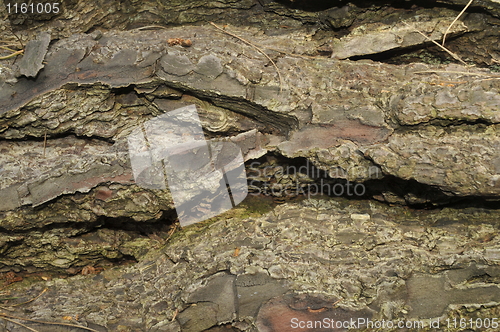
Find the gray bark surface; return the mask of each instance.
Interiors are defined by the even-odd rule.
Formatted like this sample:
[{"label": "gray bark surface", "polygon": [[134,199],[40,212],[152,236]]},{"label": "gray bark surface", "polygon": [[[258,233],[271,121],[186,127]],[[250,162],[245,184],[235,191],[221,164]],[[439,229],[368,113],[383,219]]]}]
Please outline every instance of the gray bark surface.
[{"label": "gray bark surface", "polygon": [[[36,320],[82,324],[99,331],[284,331],[290,329],[291,320],[316,321],[323,319],[422,322],[424,331],[481,331],[477,324],[500,319],[500,249],[498,204],[500,200],[500,142],[499,1],[479,1],[451,28],[446,44],[466,65],[436,47],[416,30],[439,42],[460,9],[349,4],[342,6],[250,0],[211,2],[160,2],[138,1],[120,4],[73,2],[64,5],[59,15],[3,15],[0,33],[2,40],[26,42],[23,58],[0,59],[0,268],[5,285],[25,278],[9,287],[9,295],[18,296],[18,304],[33,298],[48,288],[39,298],[16,308],[15,315]],[[207,138],[229,140],[243,151],[251,193],[245,202],[224,214],[181,230],[176,229],[174,204],[170,191],[142,188],[134,180],[126,136],[155,116],[195,103]],[[357,326],[356,331],[395,331],[399,329]],[[54,326],[28,322],[39,331],[55,331]],[[6,319],[0,330],[23,330]],[[442,1],[447,4],[465,5],[466,1]],[[460,326],[460,318],[466,318],[466,327]],[[429,326],[439,319],[440,328]],[[428,48],[430,53],[414,51]]]}]

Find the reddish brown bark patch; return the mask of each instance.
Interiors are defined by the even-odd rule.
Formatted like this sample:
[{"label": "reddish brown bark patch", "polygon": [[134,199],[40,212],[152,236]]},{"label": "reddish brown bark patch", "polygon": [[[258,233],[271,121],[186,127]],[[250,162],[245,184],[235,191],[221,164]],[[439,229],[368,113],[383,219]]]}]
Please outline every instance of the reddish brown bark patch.
[{"label": "reddish brown bark patch", "polygon": [[349,140],[357,142],[361,144],[371,144],[384,141],[389,137],[392,131],[388,128],[384,127],[369,126],[361,123],[357,120],[350,120],[346,119],[338,121],[334,124],[311,124],[292,134],[290,140],[280,144],[279,148],[288,155],[293,155],[296,151],[307,150],[314,148],[320,148],[325,149],[340,145],[339,140]]},{"label": "reddish brown bark patch", "polygon": [[107,188],[99,188],[96,192],[95,198],[100,200],[105,201],[112,197],[113,193],[113,191]]},{"label": "reddish brown bark patch", "polygon": [[264,332],[304,332],[308,331],[315,332],[334,332],[346,331],[356,329],[358,323],[363,320],[369,320],[372,316],[372,312],[367,309],[359,311],[355,311],[337,307],[338,300],[333,298],[329,298],[316,294],[312,295],[306,294],[290,294],[273,298],[263,305],[259,311],[256,322],[259,331]]}]

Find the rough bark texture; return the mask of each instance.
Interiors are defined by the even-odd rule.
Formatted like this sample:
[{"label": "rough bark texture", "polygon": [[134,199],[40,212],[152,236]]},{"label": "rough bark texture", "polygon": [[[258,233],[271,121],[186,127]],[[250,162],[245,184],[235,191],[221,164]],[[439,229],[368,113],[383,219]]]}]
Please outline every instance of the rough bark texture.
[{"label": "rough bark texture", "polygon": [[[238,208],[210,223],[192,226],[176,234],[166,246],[149,252],[139,263],[130,267],[109,269],[96,276],[81,276],[35,284],[19,301],[34,297],[46,287],[50,290],[28,306],[29,317],[46,321],[59,321],[62,316],[80,317],[80,322],[98,330],[122,331],[201,331],[218,324],[232,323],[236,329],[256,331],[255,324],[262,331],[289,331],[291,319],[310,320],[329,318],[344,321],[366,318],[375,321],[387,320],[423,323],[427,328],[409,330],[456,331],[460,329],[447,327],[445,318],[462,317],[483,319],[498,317],[500,254],[497,234],[498,222],[489,223],[484,220],[498,220],[498,213],[471,208],[462,210],[446,209],[438,212],[412,211],[402,207],[389,208],[382,203],[311,199],[291,204],[284,204],[261,216],[252,208]],[[429,329],[430,320],[441,319],[441,329]],[[357,331],[372,330],[362,326]],[[400,331],[386,328],[377,331]],[[259,211],[266,207],[260,202]]]},{"label": "rough bark texture", "polygon": [[[0,60],[0,260],[6,283],[26,278],[12,293],[26,300],[48,287],[42,297],[21,307],[20,316],[47,321],[79,316],[77,322],[102,331],[241,331],[290,331],[291,321],[354,320],[421,322],[428,331],[482,330],[476,325],[500,319],[500,249],[498,204],[500,200],[500,49],[498,44],[500,7],[498,1],[479,1],[451,28],[445,46],[474,67],[465,66],[431,44],[416,29],[438,42],[466,1],[444,2],[454,6],[440,8],[362,3],[284,2],[282,1],[163,2],[143,1],[90,3],[77,1],[66,3],[58,15],[3,15],[1,40],[27,42],[23,58]],[[245,158],[251,194],[240,206],[212,220],[174,232],[175,209],[169,190],[145,189],[134,183],[126,137],[142,123],[158,115],[192,103],[197,106],[207,138],[230,140],[240,146]],[[264,50],[272,62],[257,49],[208,23],[213,20],[234,34]],[[375,326],[372,330],[389,331],[401,329]],[[54,331],[54,327],[35,324],[37,329]],[[4,329],[21,329],[6,321]],[[78,273],[84,274],[64,279],[59,277]],[[460,326],[460,318],[466,318],[467,326]],[[110,266],[134,262],[127,267]],[[360,332],[371,327],[355,326]]]}]

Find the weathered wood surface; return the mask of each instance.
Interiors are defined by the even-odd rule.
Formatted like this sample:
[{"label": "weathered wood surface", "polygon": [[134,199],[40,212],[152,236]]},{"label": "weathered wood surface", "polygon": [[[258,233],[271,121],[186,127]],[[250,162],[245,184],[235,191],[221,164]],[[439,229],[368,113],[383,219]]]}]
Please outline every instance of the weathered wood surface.
[{"label": "weathered wood surface", "polygon": [[[78,323],[103,331],[203,331],[217,324],[232,324],[234,331],[276,331],[290,329],[292,319],[308,320],[369,318],[374,321],[426,322],[424,328],[409,331],[436,331],[429,328],[429,320],[452,318],[458,316],[482,320],[497,317],[500,298],[499,276],[500,246],[498,235],[498,213],[473,209],[413,212],[401,207],[390,208],[381,203],[310,199],[297,203],[284,204],[261,216],[253,208],[238,208],[208,224],[198,224],[180,231],[166,246],[151,250],[138,264],[128,267],[109,269],[100,274],[74,277],[67,280],[56,278],[50,281],[33,285],[21,294],[19,302],[34,297],[46,287],[50,290],[16,314],[46,321],[62,321],[63,316],[79,317]],[[459,331],[441,324],[443,331]],[[494,223],[483,222],[493,217]]]},{"label": "weathered wood surface", "polygon": [[[269,151],[276,151],[289,158],[306,157],[327,171],[340,162],[348,180],[370,181],[368,173],[361,168],[379,167],[385,174],[406,180],[414,179],[423,184],[432,185],[449,194],[461,196],[498,196],[500,189],[498,174],[498,131],[500,98],[498,92],[500,81],[497,74],[455,65],[440,67],[418,64],[398,66],[367,62],[362,63],[322,58],[304,58],[288,55],[280,56],[275,60],[282,77],[281,85],[275,68],[258,52],[230,36],[221,33],[209,26],[174,28],[170,30],[121,32],[106,33],[97,40],[88,35],[77,35],[54,44],[47,54],[45,67],[35,81],[21,77],[14,86],[4,82],[2,90],[1,136],[7,140],[48,135],[48,155],[39,145],[32,152],[38,163],[29,158],[27,165],[16,153],[25,154],[24,150],[5,147],[10,152],[2,155],[6,171],[10,164],[30,168],[38,176],[43,173],[45,178],[34,183],[22,173],[9,172],[4,179],[3,191],[12,193],[14,184],[19,194],[3,204],[3,210],[14,209],[21,205],[36,206],[60,195],[89,190],[110,179],[106,176],[90,185],[69,185],[81,182],[75,174],[61,178],[49,158],[59,158],[59,153],[51,154],[51,148],[68,138],[50,138],[73,133],[82,136],[102,138],[115,143],[93,142],[110,153],[121,153],[121,168],[126,169],[126,144],[120,143],[132,129],[151,117],[191,102],[198,103],[202,113],[220,112],[218,123],[211,126],[227,126],[228,116],[239,122],[232,127],[241,131],[252,128],[251,123],[271,138],[278,136],[280,143],[263,147]],[[259,35],[257,30],[247,29],[239,34],[261,45],[272,45],[290,51],[300,46],[315,48],[312,42],[290,35],[272,37]],[[80,155],[92,165],[99,164],[100,153],[88,152],[84,141]],[[192,47],[170,46],[164,41],[170,38],[193,39]],[[37,188],[46,178],[58,178],[58,189]],[[67,169],[75,169],[77,161],[60,163]],[[30,191],[20,195],[20,186],[27,186]],[[199,98],[210,101],[203,105]],[[77,173],[90,172],[82,168]],[[29,199],[22,195],[37,196]],[[37,192],[44,191],[43,198]]]},{"label": "weathered wood surface", "polygon": [[[90,10],[89,3],[75,2],[58,16],[19,33],[32,39],[41,31],[50,31],[52,40],[44,59],[44,66],[34,78],[19,68],[24,63],[11,59],[0,64],[0,211],[2,271],[58,270],[71,274],[92,270],[89,265],[106,266],[103,274],[40,282],[19,291],[23,296],[34,296],[47,285],[50,290],[20,315],[51,321],[78,314],[80,321],[98,330],[161,331],[201,331],[219,324],[233,324],[232,330],[282,331],[295,313],[314,320],[322,317],[421,320],[462,316],[481,319],[498,317],[500,300],[498,214],[493,205],[500,200],[500,74],[492,70],[500,56],[498,48],[498,1],[476,2],[485,12],[467,15],[453,28],[449,48],[477,67],[454,64],[435,65],[419,63],[393,65],[371,60],[338,60],[347,56],[362,57],[388,51],[406,52],[404,47],[425,42],[410,28],[401,26],[401,19],[439,41],[447,24],[459,12],[451,9],[370,7],[362,8],[352,4],[313,11],[298,10],[270,1],[218,2],[198,6],[196,2],[157,4],[141,1],[107,11]],[[258,191],[295,187],[287,205],[272,207],[263,193],[217,219],[178,232],[165,244],[173,214],[173,203],[169,191],[144,189],[134,183],[125,139],[140,124],[160,114],[196,103],[207,137],[229,139],[241,147]],[[352,183],[367,187],[363,202],[340,199],[293,201],[297,194],[325,180],[328,185]],[[239,23],[224,28],[264,49],[278,69],[256,49],[206,23],[210,21]],[[307,174],[289,176],[279,172],[285,165],[304,166]],[[463,204],[441,210],[411,210],[416,206],[433,207],[462,200]],[[380,42],[380,50],[362,42],[362,30]],[[108,269],[110,263],[130,259],[140,261],[132,266]],[[170,38],[190,39],[191,47],[168,44]],[[137,27],[162,24],[185,24],[181,26],[142,30]],[[13,16],[6,25],[31,24]],[[343,37],[324,28],[347,28]],[[258,27],[254,13],[265,10]],[[392,207],[374,201],[402,205]],[[2,36],[10,37],[2,25]]]}]

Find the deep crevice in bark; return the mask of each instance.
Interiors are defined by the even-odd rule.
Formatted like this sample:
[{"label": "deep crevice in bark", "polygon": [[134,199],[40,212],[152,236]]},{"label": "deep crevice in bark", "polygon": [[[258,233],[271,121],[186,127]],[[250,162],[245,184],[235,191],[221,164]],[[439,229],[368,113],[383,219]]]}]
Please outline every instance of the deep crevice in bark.
[{"label": "deep crevice in bark", "polygon": [[186,87],[181,84],[171,83],[164,83],[171,88],[177,89],[185,93],[209,102],[214,105],[234,112],[248,117],[259,123],[265,124],[271,127],[270,133],[286,135],[292,130],[298,128],[298,122],[295,117],[276,113],[248,100],[243,98],[231,97],[193,89]]},{"label": "deep crevice in bark", "polygon": [[[72,274],[79,273],[85,265],[106,267],[127,264],[138,261],[139,255],[125,253],[123,248],[127,248],[127,243],[142,239],[151,239],[159,243],[167,239],[175,221],[175,212],[166,210],[161,218],[147,222],[135,222],[127,218],[100,217],[96,221],[88,223],[56,223],[40,227],[14,231],[1,228],[0,233],[8,234],[13,240],[3,244],[2,253],[3,260],[0,268],[0,272],[4,270],[13,270],[17,272],[26,271],[53,271],[64,274]],[[44,259],[44,250],[63,253],[69,250],[69,253],[65,254],[74,258],[68,267],[51,266],[51,262]],[[40,250],[37,243],[45,237],[50,238],[59,237],[58,241],[47,241],[44,245],[46,249]],[[116,251],[115,258],[104,253],[108,251]],[[77,248],[82,244],[89,246],[87,250]],[[23,257],[23,252],[30,252],[30,257]]]},{"label": "deep crevice in bark", "polygon": [[473,128],[477,132],[482,132],[490,126],[494,126],[499,124],[499,123],[491,121],[488,119],[483,118],[479,119],[447,119],[435,118],[428,122],[424,122],[413,124],[400,124],[400,126],[394,130],[397,134],[398,133],[412,132],[416,130],[423,129],[427,127],[433,127],[442,128],[449,132],[462,128]]},{"label": "deep crevice in bark", "polygon": [[[294,158],[287,158],[275,153],[271,153],[256,160],[250,160],[246,162],[248,182],[251,195],[272,197],[277,203],[283,203],[296,198],[335,197],[357,200],[376,200],[391,204],[405,205],[412,209],[440,209],[446,207],[464,208],[468,207],[494,209],[498,209],[500,200],[496,197],[480,196],[459,196],[442,191],[438,187],[422,183],[412,179],[405,180],[389,174],[382,174],[382,178],[372,179],[362,182],[354,182],[341,178],[330,177],[325,170],[320,169],[307,159],[302,157]],[[339,172],[336,167],[332,167],[333,172]],[[344,170],[339,173],[349,173]],[[272,163],[268,162],[271,157]]]}]

